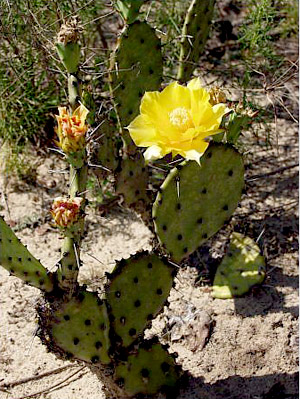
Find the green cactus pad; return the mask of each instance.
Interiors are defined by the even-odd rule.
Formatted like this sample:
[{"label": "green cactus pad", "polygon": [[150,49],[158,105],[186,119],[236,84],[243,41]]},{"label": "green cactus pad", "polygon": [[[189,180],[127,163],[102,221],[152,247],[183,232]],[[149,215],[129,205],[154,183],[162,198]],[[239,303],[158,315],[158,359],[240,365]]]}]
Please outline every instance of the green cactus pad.
[{"label": "green cactus pad", "polygon": [[49,324],[49,330],[50,336],[56,346],[68,354],[68,355],[87,362],[109,364],[110,360],[108,353],[110,344],[109,337],[109,324],[106,307],[105,303],[99,299],[96,293],[82,291],[67,302],[62,304],[52,315],[52,319]]},{"label": "green cactus pad", "polygon": [[[105,119],[101,124],[99,128],[99,132],[92,142],[91,159],[92,164],[103,166],[113,171],[117,168],[118,164],[118,156],[116,144],[116,133],[118,129],[115,127],[113,123]],[[108,172],[104,169],[99,168],[95,168],[95,174],[100,177],[106,177]]]},{"label": "green cactus pad", "polygon": [[148,179],[149,177],[148,168],[145,164],[145,161],[141,153],[137,153],[133,156],[129,156],[123,159],[116,174],[116,193],[123,196],[125,205],[135,210],[139,213],[143,213],[150,201],[147,189],[148,189]]},{"label": "green cactus pad", "polygon": [[145,395],[153,395],[161,392],[171,394],[175,397],[179,378],[179,375],[173,358],[163,347],[159,342],[144,341],[143,346],[139,347],[136,353],[128,356],[127,361],[119,364],[116,368],[115,376],[117,384],[122,387],[127,394],[131,397],[138,394]]},{"label": "green cactus pad", "polygon": [[232,235],[228,253],[224,258],[218,268],[214,279],[212,296],[221,299],[225,299],[232,298],[236,296],[240,296],[248,292],[252,286],[262,283],[265,277],[265,264],[264,257],[260,255],[260,250],[258,246],[251,238],[235,232]]},{"label": "green cactus pad", "polygon": [[0,264],[13,275],[21,279],[30,285],[50,293],[53,289],[53,283],[50,275],[45,268],[27,249],[19,240],[9,226],[5,223],[4,219],[0,215]]},{"label": "green cactus pad", "polygon": [[60,59],[64,65],[68,73],[72,74],[77,72],[78,67],[80,58],[80,47],[78,43],[74,43],[70,42],[66,44],[59,42],[55,44],[55,45]]},{"label": "green cactus pad", "polygon": [[186,16],[182,32],[182,38],[180,48],[179,68],[177,78],[182,82],[186,82],[191,78],[193,70],[196,68],[200,55],[203,53],[206,42],[208,38],[210,25],[213,15],[215,0],[192,0]]},{"label": "green cactus pad", "polygon": [[244,183],[244,169],[241,155],[232,147],[228,145],[214,143],[210,145],[201,159],[201,168],[195,161],[190,161],[180,168],[172,170],[161,187],[161,191],[158,195],[153,207],[153,214],[155,230],[162,246],[175,261],[181,261],[220,229],[233,213],[240,199]]},{"label": "green cactus pad", "polygon": [[122,127],[128,126],[131,121],[138,115],[141,98],[146,91],[151,91],[158,90],[160,86],[162,78],[162,58],[160,41],[155,34],[155,30],[146,23],[137,21],[128,27],[123,34],[120,39],[119,45],[112,60],[111,75],[111,89],[121,123]]},{"label": "green cactus pad", "polygon": [[127,23],[130,24],[135,21],[135,20],[139,14],[139,10],[142,5],[142,4],[146,2],[146,0],[116,0],[114,4],[115,8],[119,11],[122,16]]},{"label": "green cactus pad", "polygon": [[156,255],[143,252],[129,258],[118,263],[112,274],[110,283],[107,287],[107,298],[110,311],[111,324],[118,341],[122,341],[123,346],[128,346],[141,334],[148,324],[150,320],[158,314],[162,308],[169,294],[173,281],[174,268],[164,259],[160,259]]}]

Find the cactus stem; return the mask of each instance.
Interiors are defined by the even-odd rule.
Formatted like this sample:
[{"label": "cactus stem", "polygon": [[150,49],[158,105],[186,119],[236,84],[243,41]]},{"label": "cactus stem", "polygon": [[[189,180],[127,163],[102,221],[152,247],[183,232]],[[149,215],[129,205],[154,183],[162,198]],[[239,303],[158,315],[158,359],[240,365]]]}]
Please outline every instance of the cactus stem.
[{"label": "cactus stem", "polygon": [[69,102],[73,111],[79,104],[80,106],[80,83],[78,77],[75,77],[77,76],[73,74],[69,74],[68,77],[68,82]]},{"label": "cactus stem", "polygon": [[[71,293],[75,289],[80,263],[80,246],[81,238],[84,228],[84,215],[85,201],[83,201],[81,208],[82,214],[78,222],[78,229],[74,237],[65,237],[62,248],[62,254],[66,253],[68,256],[62,256],[62,259],[60,263],[61,267],[58,271],[58,281],[61,288],[70,292]],[[82,193],[82,198],[86,188],[87,172],[87,166],[85,165],[81,168],[77,169],[70,165],[70,183],[69,194],[71,198],[78,196],[78,193]]]},{"label": "cactus stem", "polygon": [[[86,189],[87,175],[88,171],[86,161],[87,156],[85,150],[83,156],[85,161],[82,167],[77,168],[70,164],[70,177],[69,190],[68,194],[71,199],[80,195],[83,199],[81,206],[80,218],[78,220],[75,232],[71,236],[65,235],[63,243],[61,253],[67,255],[62,257],[58,271],[58,283],[60,288],[72,295],[77,286],[77,280],[79,268],[81,263],[80,258],[80,245],[84,229],[84,219],[86,202],[84,196]],[[77,75],[77,72],[68,74],[68,84],[69,102],[73,112],[80,103],[81,93],[80,81]]]}]

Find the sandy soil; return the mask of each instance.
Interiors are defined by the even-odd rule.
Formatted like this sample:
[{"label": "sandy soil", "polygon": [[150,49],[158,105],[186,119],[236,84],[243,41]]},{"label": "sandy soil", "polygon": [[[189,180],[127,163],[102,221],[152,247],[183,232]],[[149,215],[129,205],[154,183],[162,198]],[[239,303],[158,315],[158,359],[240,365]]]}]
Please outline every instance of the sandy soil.
[{"label": "sandy soil", "polygon": [[[245,134],[244,142],[248,152],[246,156],[246,194],[230,223],[199,252],[190,257],[176,278],[176,287],[172,290],[169,307],[156,319],[147,335],[158,334],[161,340],[170,344],[171,350],[178,353],[178,361],[189,374],[188,385],[181,389],[179,399],[205,398],[210,399],[271,399],[298,398],[297,370],[298,352],[298,271],[297,262],[298,240],[297,207],[298,201],[297,170],[294,166],[298,159],[297,146],[297,128],[282,118],[277,125],[279,148],[263,148],[259,138],[254,140],[252,134]],[[39,290],[27,286],[0,267],[1,339],[0,399],[18,399],[31,397],[53,399],[104,398],[99,380],[87,367],[58,360],[52,353],[47,353],[36,334],[37,327],[34,307],[39,295]],[[64,191],[64,175],[47,174],[48,169],[57,169],[61,166],[56,156],[45,159],[37,171],[37,186],[33,188],[22,184],[14,185],[10,184],[2,198],[2,213],[17,230],[17,234],[33,253],[52,271],[59,257],[60,239],[54,228],[50,225],[47,211],[53,198]],[[136,215],[119,207],[104,218],[91,209],[87,218],[87,235],[83,248],[83,266],[80,273],[81,282],[88,283],[95,288],[99,285],[105,271],[112,270],[115,260],[128,257],[140,249],[150,249],[151,234]],[[260,243],[267,260],[267,277],[264,283],[244,297],[232,300],[213,299],[211,295],[211,283],[218,257],[223,256],[229,234],[233,229],[248,234],[256,240],[261,234]],[[21,381],[29,377],[38,377],[28,382]],[[46,372],[50,372],[49,376],[41,376]]]}]

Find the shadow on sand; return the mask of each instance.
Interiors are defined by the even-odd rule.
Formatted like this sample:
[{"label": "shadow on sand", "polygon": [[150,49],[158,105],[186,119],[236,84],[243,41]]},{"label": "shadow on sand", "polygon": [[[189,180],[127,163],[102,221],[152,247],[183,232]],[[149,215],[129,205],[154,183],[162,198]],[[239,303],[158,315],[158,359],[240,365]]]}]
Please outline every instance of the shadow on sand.
[{"label": "shadow on sand", "polygon": [[285,373],[276,374],[261,376],[244,377],[238,376],[232,376],[214,383],[204,383],[202,378],[196,378],[190,375],[188,377],[186,387],[182,389],[178,398],[179,399],[298,399],[299,385],[298,381],[299,376],[298,373],[289,374]]}]

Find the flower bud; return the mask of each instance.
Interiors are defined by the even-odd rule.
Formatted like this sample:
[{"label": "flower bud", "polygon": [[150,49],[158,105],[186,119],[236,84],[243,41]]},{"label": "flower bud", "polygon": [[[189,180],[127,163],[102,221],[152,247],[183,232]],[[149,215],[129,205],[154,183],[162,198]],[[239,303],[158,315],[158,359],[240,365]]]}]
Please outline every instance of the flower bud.
[{"label": "flower bud", "polygon": [[68,73],[76,73],[78,67],[80,56],[80,47],[78,43],[79,30],[77,18],[75,17],[65,24],[61,26],[60,32],[57,37],[57,41],[55,45],[60,59],[64,65]]}]

